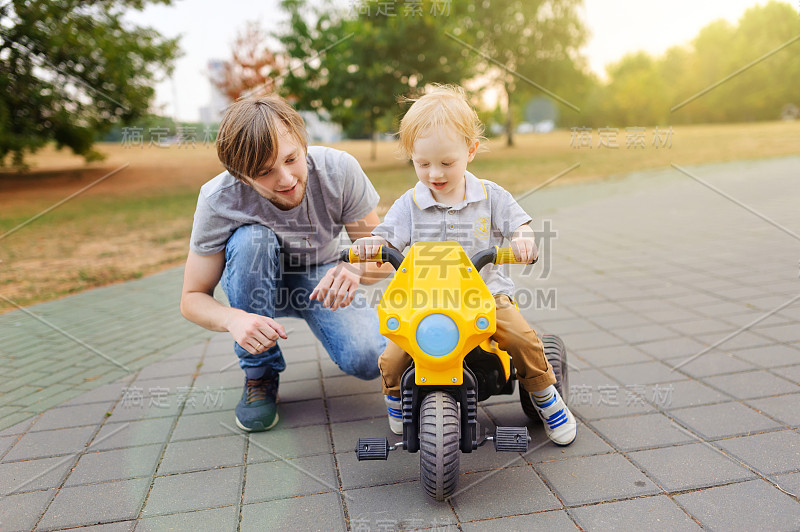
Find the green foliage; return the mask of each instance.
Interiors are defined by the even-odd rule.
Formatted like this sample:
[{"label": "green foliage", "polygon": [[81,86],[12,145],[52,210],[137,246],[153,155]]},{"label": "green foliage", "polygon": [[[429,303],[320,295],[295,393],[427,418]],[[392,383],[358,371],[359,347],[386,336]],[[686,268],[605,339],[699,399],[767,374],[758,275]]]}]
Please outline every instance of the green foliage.
[{"label": "green foliage", "polygon": [[794,7],[787,3],[773,1],[747,10],[735,26],[723,20],[714,21],[703,28],[689,45],[672,47],[660,57],[654,58],[642,52],[629,54],[607,69],[609,80],[605,85],[597,84],[585,100],[579,126],[604,127],[650,126],[660,124],[742,122],[778,119],[784,106],[788,104],[800,105],[800,93],[797,89],[800,78],[800,39],[761,61],[755,61],[800,35],[800,20]]},{"label": "green foliage", "polygon": [[[146,112],[154,94],[153,86],[160,73],[168,73],[178,53],[178,40],[165,39],[150,29],[133,26],[122,19],[125,9],[142,9],[148,0],[112,0],[85,2],[74,0],[12,0],[0,6],[0,164],[4,164],[10,153],[13,166],[23,167],[25,152],[31,153],[50,141],[55,141],[58,148],[66,147],[88,159],[97,157],[91,146],[95,138],[115,124],[132,122]],[[171,0],[153,0],[168,5]]]},{"label": "green foliage", "polygon": [[[399,112],[398,98],[411,94],[428,83],[457,83],[469,76],[475,61],[461,45],[446,36],[444,32],[454,30],[453,23],[466,15],[467,2],[448,3],[449,16],[432,12],[427,3],[418,11],[411,11],[420,2],[363,0],[350,13],[337,12],[328,5],[313,13],[305,0],[284,0],[281,5],[291,18],[286,33],[277,35],[293,60],[281,87],[284,95],[303,109],[328,110],[333,120],[341,124],[348,135],[354,138],[372,136],[395,126]],[[315,20],[310,23],[306,17],[310,12]]]}]

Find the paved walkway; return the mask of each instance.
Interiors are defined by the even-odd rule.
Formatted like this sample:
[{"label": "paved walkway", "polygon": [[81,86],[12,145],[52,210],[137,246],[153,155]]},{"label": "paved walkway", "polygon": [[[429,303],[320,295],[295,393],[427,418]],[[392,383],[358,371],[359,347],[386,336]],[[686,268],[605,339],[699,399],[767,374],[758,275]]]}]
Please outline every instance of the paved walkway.
[{"label": "paved walkway", "polygon": [[[418,483],[418,457],[398,450],[385,462],[357,463],[353,450],[356,437],[389,435],[377,381],[365,382],[340,374],[301,321],[284,320],[293,333],[283,344],[289,364],[281,383],[281,421],[274,431],[247,436],[234,429],[232,412],[243,384],[227,334],[210,334],[184,322],[177,314],[180,270],[26,309],[84,344],[19,311],[0,317],[0,424],[0,530],[54,530],[104,523],[101,530],[383,530],[425,528],[460,530],[631,529],[800,530],[800,279],[799,157],[685,169],[698,180],[673,169],[647,173],[611,183],[539,191],[522,201],[542,230],[547,222],[558,237],[545,243],[542,262],[529,272],[516,270],[520,306],[539,331],[562,335],[570,353],[570,402],[580,421],[578,440],[563,450],[546,442],[540,427],[530,424],[533,440],[528,454],[496,454],[489,445],[462,457],[459,493],[446,504],[427,501]],[[514,395],[489,400],[478,410],[482,425],[526,423]]]}]

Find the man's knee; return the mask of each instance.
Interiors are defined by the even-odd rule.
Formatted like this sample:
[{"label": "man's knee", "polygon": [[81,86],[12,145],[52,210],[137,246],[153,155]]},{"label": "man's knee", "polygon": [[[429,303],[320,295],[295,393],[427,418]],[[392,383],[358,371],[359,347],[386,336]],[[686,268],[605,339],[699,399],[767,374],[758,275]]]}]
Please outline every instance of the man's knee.
[{"label": "man's knee", "polygon": [[341,370],[350,375],[365,380],[370,380],[378,377],[379,373],[378,358],[385,348],[386,342],[384,337],[377,335],[377,337],[372,337],[366,336],[358,339],[358,341],[353,343],[348,353],[343,353],[338,357],[338,364]]}]

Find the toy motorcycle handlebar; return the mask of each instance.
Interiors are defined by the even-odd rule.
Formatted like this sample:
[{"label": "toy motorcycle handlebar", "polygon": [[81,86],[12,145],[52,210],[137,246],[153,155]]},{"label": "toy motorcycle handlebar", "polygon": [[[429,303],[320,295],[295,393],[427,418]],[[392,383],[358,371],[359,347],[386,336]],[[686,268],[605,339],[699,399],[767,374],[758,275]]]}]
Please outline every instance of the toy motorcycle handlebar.
[{"label": "toy motorcycle handlebar", "polygon": [[342,251],[341,258],[343,262],[355,263],[364,262],[388,262],[397,270],[399,269],[402,262],[405,258],[402,253],[393,248],[385,246],[380,246],[377,255],[372,258],[364,260],[354,253],[352,247]]},{"label": "toy motorcycle handlebar", "polygon": [[533,264],[537,262],[538,258],[529,263],[517,260],[514,255],[513,251],[510,247],[502,248],[495,246],[476,253],[470,259],[478,271],[488,264]]},{"label": "toy motorcycle handlebar", "polygon": [[[510,247],[500,248],[497,245],[492,247],[478,252],[471,257],[471,261],[478,272],[488,264],[535,264],[539,258],[529,263],[516,260],[513,251]],[[366,262],[389,262],[397,271],[405,258],[402,253],[393,248],[385,246],[380,246],[378,254],[374,257],[366,260],[361,260],[361,258],[354,253],[352,247],[342,251],[341,258],[342,261],[351,263]]]}]

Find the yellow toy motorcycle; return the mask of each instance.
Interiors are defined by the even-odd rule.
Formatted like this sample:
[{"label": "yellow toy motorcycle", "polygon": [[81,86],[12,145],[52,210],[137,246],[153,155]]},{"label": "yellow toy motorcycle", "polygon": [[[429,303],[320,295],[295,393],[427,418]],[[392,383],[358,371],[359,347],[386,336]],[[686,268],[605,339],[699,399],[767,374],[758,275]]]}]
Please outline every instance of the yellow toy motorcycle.
[{"label": "yellow toy motorcycle", "polygon": [[[405,372],[401,381],[401,404],[403,424],[403,441],[390,446],[387,438],[359,438],[356,449],[357,460],[386,460],[390,450],[404,449],[410,452],[420,452],[420,479],[426,493],[439,502],[454,494],[459,472],[459,452],[470,453],[488,441],[493,441],[496,451],[527,452],[529,439],[527,427],[497,427],[494,436],[479,435],[477,403],[496,394],[513,394],[515,385],[515,375],[510,356],[489,339],[496,331],[496,310],[494,298],[478,272],[488,264],[518,264],[511,249],[493,247],[469,257],[458,242],[416,242],[405,255],[385,245],[371,261],[388,262],[394,266],[396,273],[384,293],[379,306],[380,332],[410,355],[414,362]],[[566,399],[567,381],[566,351],[558,336],[544,335],[542,339],[547,357],[554,370],[559,393]],[[540,420],[528,394],[520,387],[520,398],[523,410],[530,419]],[[342,260],[355,263],[361,260],[352,250],[343,251]]]}]

